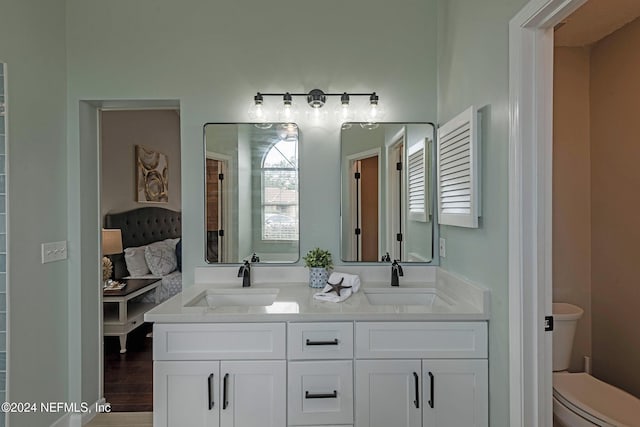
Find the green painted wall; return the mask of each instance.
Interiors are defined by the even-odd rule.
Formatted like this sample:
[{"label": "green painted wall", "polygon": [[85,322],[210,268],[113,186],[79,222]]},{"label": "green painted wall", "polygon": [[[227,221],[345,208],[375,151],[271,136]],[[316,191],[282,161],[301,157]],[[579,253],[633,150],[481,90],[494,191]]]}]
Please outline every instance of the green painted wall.
[{"label": "green painted wall", "polygon": [[492,316],[489,327],[490,379],[490,426],[495,427],[508,426],[509,407],[508,356],[508,105],[508,22],[525,4],[526,0],[438,0],[438,61],[439,75],[438,120],[441,125],[473,104],[482,111],[482,177],[482,216],[478,230],[446,226],[440,228],[441,237],[446,238],[447,256],[441,260],[442,267],[492,289]]},{"label": "green painted wall", "polygon": [[[387,119],[393,121],[423,121],[436,117],[436,27],[435,0],[368,0],[308,2],[277,0],[266,2],[251,0],[184,0],[179,2],[171,0],[67,0],[68,138],[70,156],[69,173],[71,182],[92,181],[90,168],[81,163],[97,158],[96,143],[80,134],[80,100],[179,100],[181,109],[181,143],[184,256],[184,285],[191,286],[195,266],[204,266],[204,216],[203,123],[248,121],[247,109],[256,91],[306,92],[317,87],[327,91],[377,91],[389,113]],[[301,254],[318,245],[330,249],[337,260],[339,252],[339,125],[335,123],[323,127],[315,126],[303,116],[300,121]],[[74,215],[90,219],[69,231],[69,239],[88,253],[97,252],[97,239],[92,243],[86,240],[91,230],[97,198],[89,190],[77,193],[77,185],[69,196]],[[97,281],[97,277],[77,265],[70,277],[70,289],[80,289],[83,283]],[[86,385],[97,382],[83,377],[98,375],[86,369],[82,374],[82,399],[91,400],[95,394]],[[97,330],[97,320],[82,314],[82,327]],[[84,364],[97,359],[97,354],[83,351],[80,357]],[[92,302],[87,293],[82,305],[98,311],[97,300]],[[77,350],[86,344],[70,343]]]},{"label": "green painted wall", "polygon": [[[3,0],[0,9],[0,62],[7,62],[8,96],[9,205],[9,293],[10,326],[9,359],[10,367],[8,399],[14,402],[68,401],[68,312],[67,261],[60,261],[43,265],[40,261],[40,243],[67,240],[67,180],[65,28],[65,0]],[[48,426],[63,414],[38,414],[24,415],[12,414],[9,419],[13,427]],[[77,248],[69,247],[69,255],[73,257]]]},{"label": "green painted wall", "polygon": [[[436,63],[434,1],[403,0],[394,6],[382,0],[345,2],[300,3],[293,0],[279,0],[269,3],[225,0],[215,3],[201,0],[175,1],[89,1],[69,0],[68,5],[69,97],[72,106],[82,99],[180,98],[182,126],[183,206],[187,206],[184,224],[186,285],[191,281],[193,267],[203,265],[203,172],[201,168],[202,124],[208,121],[247,121],[247,106],[256,91],[306,91],[317,86],[330,91],[352,90],[356,91],[377,90],[389,111],[389,119],[420,120],[435,116]],[[311,127],[301,119],[302,253],[317,244],[338,253],[339,173],[339,126]],[[287,29],[268,29],[283,23],[284,16]],[[86,34],[101,34],[99,38],[87,39]],[[309,25],[311,17],[323,25]],[[390,15],[398,18],[396,27],[390,20]]]}]

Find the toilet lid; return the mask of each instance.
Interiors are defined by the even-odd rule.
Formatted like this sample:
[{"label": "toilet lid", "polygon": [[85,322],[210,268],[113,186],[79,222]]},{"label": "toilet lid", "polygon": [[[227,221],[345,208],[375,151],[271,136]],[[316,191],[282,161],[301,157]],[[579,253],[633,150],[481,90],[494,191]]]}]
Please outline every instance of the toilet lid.
[{"label": "toilet lid", "polygon": [[599,425],[611,425],[623,427],[640,427],[640,399],[617,388],[595,378],[585,373],[573,373],[559,372],[553,374],[554,396],[560,400],[578,410],[581,415],[593,421]]}]

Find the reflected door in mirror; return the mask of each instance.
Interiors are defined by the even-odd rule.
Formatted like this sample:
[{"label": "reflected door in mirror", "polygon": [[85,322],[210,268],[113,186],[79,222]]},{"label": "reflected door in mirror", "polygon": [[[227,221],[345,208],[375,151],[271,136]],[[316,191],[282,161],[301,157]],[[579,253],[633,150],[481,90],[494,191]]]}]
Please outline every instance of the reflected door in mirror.
[{"label": "reflected door in mirror", "polygon": [[406,262],[430,262],[433,257],[433,238],[434,224],[431,212],[432,187],[435,183],[432,162],[434,127],[428,123],[351,123],[341,129],[341,175],[342,179],[341,222],[341,260],[372,262],[391,259],[397,259]]}]

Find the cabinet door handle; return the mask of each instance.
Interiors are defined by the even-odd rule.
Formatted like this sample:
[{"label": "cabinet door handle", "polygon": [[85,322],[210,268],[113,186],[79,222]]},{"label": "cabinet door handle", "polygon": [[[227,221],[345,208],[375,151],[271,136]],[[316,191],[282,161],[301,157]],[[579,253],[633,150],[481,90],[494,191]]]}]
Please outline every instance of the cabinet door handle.
[{"label": "cabinet door handle", "polygon": [[308,339],[306,341],[306,345],[309,346],[319,346],[334,345],[338,345],[339,342],[337,338],[333,339],[335,340],[329,341],[312,341]]},{"label": "cabinet door handle", "polygon": [[305,399],[318,399],[333,398],[337,398],[337,391],[335,390],[334,389],[333,393],[328,393],[312,394],[308,392],[310,391],[305,391]]},{"label": "cabinet door handle", "polygon": [[228,393],[227,389],[228,385],[228,380],[229,374],[225,374],[223,380],[223,410],[228,408],[227,407],[229,406],[228,401],[228,397],[227,393]]},{"label": "cabinet door handle", "polygon": [[434,408],[434,376],[431,371],[428,374],[430,378],[430,399],[428,402],[430,408]]},{"label": "cabinet door handle", "polygon": [[414,377],[415,393],[415,398],[414,403],[415,407],[419,409],[420,408],[419,399],[420,401],[419,392],[419,377],[417,373],[413,372]]},{"label": "cabinet door handle", "polygon": [[214,406],[213,391],[214,374],[212,373],[211,373],[208,378],[208,394],[209,410],[212,410]]}]

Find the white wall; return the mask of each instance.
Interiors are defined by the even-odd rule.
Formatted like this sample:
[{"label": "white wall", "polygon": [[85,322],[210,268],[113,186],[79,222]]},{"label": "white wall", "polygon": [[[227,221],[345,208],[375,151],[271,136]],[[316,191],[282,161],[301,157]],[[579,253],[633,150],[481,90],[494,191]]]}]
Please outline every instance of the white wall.
[{"label": "white wall", "polygon": [[[65,129],[66,103],[65,0],[3,0],[0,10],[0,62],[8,63],[8,96],[9,206],[9,300],[10,320],[8,400],[15,402],[67,401],[69,397],[68,368],[69,349],[67,261],[40,264],[40,243],[67,239],[67,137]],[[10,414],[12,427],[51,425],[61,414]],[[69,247],[69,256],[75,256],[78,247]]]},{"label": "white wall", "polygon": [[492,316],[489,325],[490,383],[490,423],[492,427],[509,426],[508,330],[508,78],[508,22],[525,4],[526,0],[438,0],[439,9],[438,64],[439,72],[438,123],[444,123],[473,104],[482,110],[481,153],[482,216],[478,230],[447,226],[440,227],[441,237],[446,239],[447,257],[441,260],[442,267],[486,286],[492,290],[491,310]]}]

